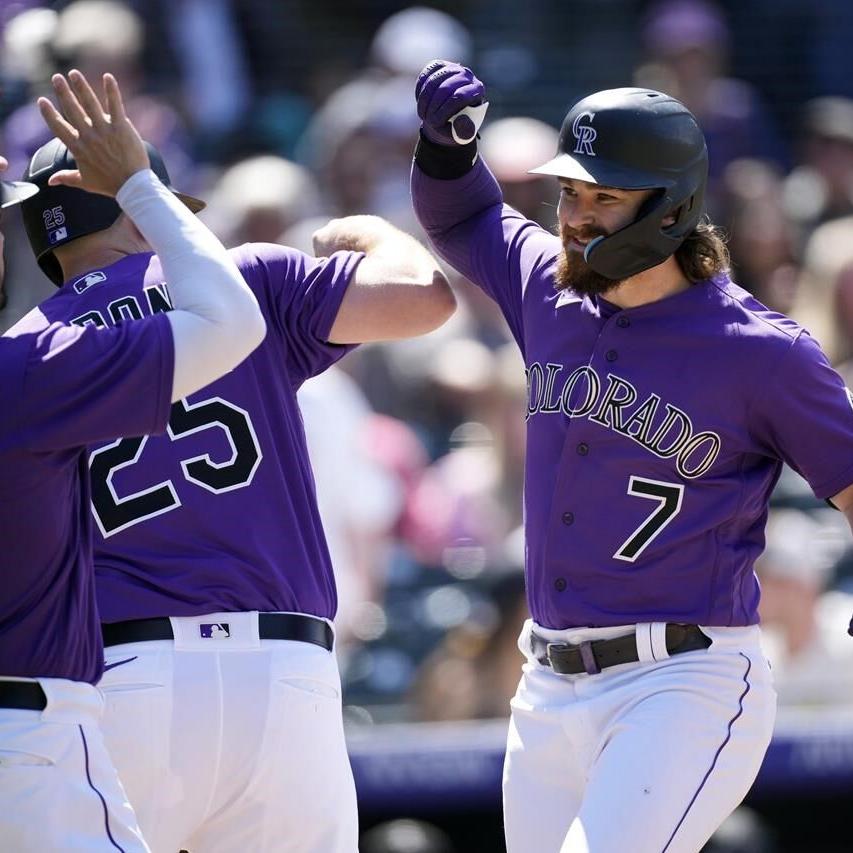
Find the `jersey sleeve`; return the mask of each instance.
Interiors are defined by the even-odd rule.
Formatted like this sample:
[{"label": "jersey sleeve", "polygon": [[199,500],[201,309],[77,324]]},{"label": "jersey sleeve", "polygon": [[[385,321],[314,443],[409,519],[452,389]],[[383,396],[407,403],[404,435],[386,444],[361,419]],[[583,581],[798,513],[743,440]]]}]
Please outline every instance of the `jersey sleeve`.
[{"label": "jersey sleeve", "polygon": [[776,369],[764,382],[750,414],[750,426],[754,436],[764,450],[783,460],[807,480],[817,498],[826,499],[834,496],[853,483],[853,397],[814,339],[802,331],[781,358]]},{"label": "jersey sleeve", "polygon": [[22,443],[32,451],[53,451],[76,447],[107,439],[164,432],[169,416],[174,368],[174,345],[168,317],[163,313],[143,320],[123,322],[114,327],[78,326],[55,322],[30,335],[32,339],[24,372],[22,393],[17,421]]},{"label": "jersey sleeve", "polygon": [[470,172],[461,178],[448,181],[430,178],[414,164],[411,185],[415,211],[438,255],[498,303],[516,340],[523,348],[524,328],[522,320],[522,303],[528,284],[541,275],[552,265],[561,248],[559,239],[503,202],[502,195],[496,180],[482,160],[478,160]]},{"label": "jersey sleeve", "polygon": [[287,370],[292,381],[297,386],[309,378],[323,372],[358,344],[330,344],[328,338],[347,289],[364,254],[359,252],[342,251],[325,258],[315,258],[295,249],[273,244],[247,244],[235,252],[237,263],[265,310],[267,322],[275,328],[283,345]]}]

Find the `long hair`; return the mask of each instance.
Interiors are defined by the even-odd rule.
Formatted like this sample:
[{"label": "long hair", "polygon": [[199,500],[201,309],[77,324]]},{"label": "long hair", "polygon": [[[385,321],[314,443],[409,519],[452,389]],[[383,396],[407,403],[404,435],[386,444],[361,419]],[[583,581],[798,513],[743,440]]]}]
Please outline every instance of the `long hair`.
[{"label": "long hair", "polygon": [[730,257],[724,233],[720,227],[713,224],[707,217],[703,218],[675,252],[675,257],[682,271],[690,282],[695,282],[709,279],[730,269]]}]

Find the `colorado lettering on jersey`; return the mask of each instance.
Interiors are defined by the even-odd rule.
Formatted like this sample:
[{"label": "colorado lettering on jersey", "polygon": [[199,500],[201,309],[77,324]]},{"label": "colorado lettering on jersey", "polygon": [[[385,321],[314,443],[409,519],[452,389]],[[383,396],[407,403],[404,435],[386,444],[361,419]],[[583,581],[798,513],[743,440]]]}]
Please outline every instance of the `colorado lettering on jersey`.
[{"label": "colorado lettering on jersey", "polygon": [[563,379],[561,387],[557,387],[558,375],[564,371],[566,365],[550,363],[543,365],[535,361],[526,369],[528,396],[527,420],[535,414],[562,414],[570,418],[582,417],[630,438],[660,458],[674,458],[678,474],[690,480],[706,474],[717,458],[721,448],[721,437],[713,431],[696,431],[689,414],[669,403],[663,403],[659,395],[652,393],[637,404],[640,395],[631,382],[609,372],[604,382],[592,366],[579,366]]},{"label": "colorado lettering on jersey", "polygon": [[138,299],[132,295],[126,295],[114,300],[108,304],[106,312],[95,309],[86,312],[74,318],[70,322],[79,326],[92,325],[100,327],[115,325],[125,320],[140,319],[144,316],[173,310],[173,304],[166,283],[162,283],[144,288],[144,293],[148,310],[144,310]]}]

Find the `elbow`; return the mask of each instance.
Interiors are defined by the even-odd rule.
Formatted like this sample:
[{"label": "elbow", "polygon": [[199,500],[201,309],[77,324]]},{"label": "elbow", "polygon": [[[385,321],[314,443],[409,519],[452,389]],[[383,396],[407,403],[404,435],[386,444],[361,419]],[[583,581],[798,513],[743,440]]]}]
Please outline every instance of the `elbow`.
[{"label": "elbow", "polygon": [[248,293],[242,311],[236,312],[232,319],[239,317],[235,329],[239,342],[238,346],[242,350],[241,361],[255,350],[263,341],[266,335],[267,327],[265,319],[253,294]]},{"label": "elbow", "polygon": [[430,307],[427,318],[431,323],[430,329],[436,329],[445,323],[455,312],[457,305],[456,299],[453,291],[446,276],[440,269],[436,268],[433,273],[433,277],[430,287],[431,294]]},{"label": "elbow", "polygon": [[267,331],[267,323],[256,302],[249,318],[248,322],[247,320],[245,334],[250,352],[259,346],[265,338]]}]

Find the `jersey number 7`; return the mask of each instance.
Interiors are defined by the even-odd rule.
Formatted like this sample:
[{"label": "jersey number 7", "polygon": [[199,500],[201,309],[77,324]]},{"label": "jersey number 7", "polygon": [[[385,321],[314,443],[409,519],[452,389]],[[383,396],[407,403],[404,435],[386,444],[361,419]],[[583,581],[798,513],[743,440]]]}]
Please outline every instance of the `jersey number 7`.
[{"label": "jersey number 7", "polygon": [[670,522],[681,509],[684,490],[684,485],[663,482],[639,477],[632,475],[629,480],[627,494],[657,501],[658,505],[653,511],[622,545],[613,556],[614,559],[630,562],[634,562],[647,547]]}]

